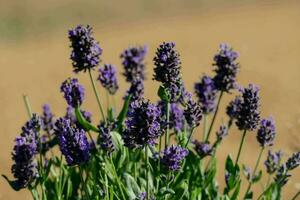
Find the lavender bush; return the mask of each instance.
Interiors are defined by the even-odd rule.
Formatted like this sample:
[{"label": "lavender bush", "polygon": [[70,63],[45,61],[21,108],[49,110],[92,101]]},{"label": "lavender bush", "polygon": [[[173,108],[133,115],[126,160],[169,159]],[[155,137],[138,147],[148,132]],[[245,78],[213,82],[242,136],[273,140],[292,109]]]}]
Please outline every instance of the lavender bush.
[{"label": "lavender bush", "polygon": [[[113,200],[178,200],[182,199],[201,200],[222,200],[253,199],[276,200],[282,198],[282,190],[291,177],[291,173],[300,165],[300,152],[295,152],[286,159],[281,151],[275,151],[271,148],[275,141],[276,131],[275,121],[272,117],[261,119],[259,88],[252,83],[245,87],[238,86],[237,77],[240,66],[238,62],[238,54],[228,44],[221,44],[217,53],[213,58],[213,76],[203,75],[194,87],[195,98],[184,86],[182,74],[180,57],[174,42],[163,42],[157,49],[154,59],[154,70],[153,79],[161,83],[157,93],[159,98],[159,102],[151,102],[144,97],[144,86],[147,49],[145,46],[130,47],[121,54],[121,60],[124,70],[123,74],[130,85],[123,99],[123,108],[118,112],[108,100],[107,110],[103,110],[101,101],[105,95],[99,94],[97,88],[101,85],[107,92],[108,97],[115,95],[119,88],[116,68],[111,64],[101,64],[102,48],[92,35],[92,27],[80,25],[69,31],[72,64],[74,73],[88,73],[99,109],[101,117],[101,121],[92,123],[92,114],[80,108],[85,102],[85,89],[76,78],[69,78],[62,82],[60,90],[66,102],[67,110],[65,116],[57,117],[53,114],[49,105],[45,104],[40,115],[31,113],[28,97],[24,98],[28,112],[29,118],[21,130],[21,134],[16,138],[12,154],[13,164],[11,168],[13,178],[2,175],[14,190],[29,189],[34,200],[74,200],[78,199]],[[241,132],[241,143],[232,154],[229,153],[225,163],[220,163],[216,156],[219,147],[235,124]],[[242,151],[247,142],[247,134],[255,134],[259,145],[260,151],[253,169],[243,165],[239,158],[247,153]],[[222,123],[218,128],[215,124],[222,96],[231,94],[235,90],[240,93],[228,104],[226,111],[228,123]],[[224,166],[224,179],[217,180],[216,175],[219,166]],[[201,136],[194,133],[201,123],[204,128]],[[252,186],[260,183],[263,187],[254,194]],[[267,153],[264,168],[260,166],[263,153]],[[95,68],[99,73],[96,84],[93,74]],[[269,176],[268,181],[264,182],[261,176]],[[299,192],[292,199],[298,199]],[[216,130],[214,139],[212,130]],[[54,149],[58,146],[59,151]]]}]

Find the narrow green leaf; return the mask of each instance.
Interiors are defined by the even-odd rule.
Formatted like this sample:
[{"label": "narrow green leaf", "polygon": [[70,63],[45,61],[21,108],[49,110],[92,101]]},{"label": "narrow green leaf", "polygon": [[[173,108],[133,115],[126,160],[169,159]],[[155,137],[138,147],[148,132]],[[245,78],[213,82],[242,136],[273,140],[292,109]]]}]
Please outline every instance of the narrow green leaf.
[{"label": "narrow green leaf", "polygon": [[79,107],[78,107],[76,108],[75,109],[75,113],[77,121],[81,124],[86,131],[93,130],[91,131],[99,132],[99,129],[94,126],[85,119],[82,115],[81,111]]},{"label": "narrow green leaf", "polygon": [[262,175],[262,170],[261,170],[256,174],[255,174],[253,179],[252,182],[255,183],[259,181],[261,179]]},{"label": "narrow green leaf", "polygon": [[240,190],[241,181],[239,181],[230,199],[232,200],[236,200],[238,197]]},{"label": "narrow green leaf", "polygon": [[131,95],[130,95],[126,97],[123,105],[122,109],[117,118],[118,122],[118,129],[120,130],[125,119],[127,114],[131,98]]},{"label": "narrow green leaf", "polygon": [[170,100],[170,96],[167,90],[162,86],[160,86],[157,93],[161,100],[163,100],[165,102],[169,102]]}]

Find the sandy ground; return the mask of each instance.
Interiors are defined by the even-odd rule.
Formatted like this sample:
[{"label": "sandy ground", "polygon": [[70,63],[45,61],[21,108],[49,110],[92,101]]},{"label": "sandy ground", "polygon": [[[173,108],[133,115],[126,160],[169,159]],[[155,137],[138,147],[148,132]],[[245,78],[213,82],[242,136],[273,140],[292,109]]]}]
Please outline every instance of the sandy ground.
[{"label": "sandy ground", "polygon": [[[104,50],[103,62],[116,64],[120,73],[122,71],[119,58],[120,52],[129,45],[140,44],[147,44],[150,50],[147,60],[148,64],[147,69],[148,79],[146,85],[146,96],[154,100],[158,85],[151,81],[153,67],[152,60],[155,49],[161,41],[175,41],[182,58],[183,68],[183,77],[188,88],[192,89],[193,83],[204,73],[210,74],[212,69],[211,65],[213,56],[221,42],[226,42],[232,45],[240,54],[241,70],[239,76],[239,84],[244,85],[253,82],[261,87],[262,117],[273,115],[277,123],[278,133],[274,149],[283,149],[287,154],[300,149],[300,105],[300,56],[300,4],[295,2],[282,4],[264,4],[257,6],[238,6],[233,8],[200,10],[198,13],[194,11],[186,15],[162,18],[145,19],[136,23],[112,23],[105,27],[99,23],[95,23],[95,36],[99,41]],[[0,124],[0,132],[1,136],[0,145],[0,173],[10,175],[11,160],[10,154],[15,136],[20,133],[20,128],[27,117],[22,100],[22,93],[29,94],[33,110],[40,113],[42,103],[49,103],[52,107],[57,116],[63,115],[66,105],[59,91],[60,84],[67,76],[77,77],[87,87],[87,96],[84,107],[94,113],[94,121],[98,121],[98,112],[93,94],[86,74],[73,75],[69,55],[68,42],[65,30],[59,30],[54,33],[35,36],[21,42],[7,42],[1,43],[0,52],[0,89],[1,93],[0,102],[1,107]],[[223,168],[224,158],[227,153],[236,154],[241,135],[234,128],[225,142],[219,154],[221,168]],[[259,150],[254,134],[249,134],[247,139],[246,146],[242,154],[242,162],[253,166]],[[28,192],[15,193],[2,178],[0,182],[0,199],[8,200],[17,199],[30,199]],[[296,192],[297,182],[299,189],[300,175],[299,168],[292,179],[284,190],[284,199],[288,199]],[[122,79],[120,82],[121,88],[117,96],[120,100],[127,86]],[[226,95],[222,103],[223,107],[234,95]],[[219,175],[222,184],[223,176],[221,169]],[[225,115],[221,115],[217,121],[221,122],[222,116],[226,121]],[[201,126],[197,133],[200,137]],[[258,185],[256,191],[261,191]],[[220,113],[225,113],[223,108]]]}]

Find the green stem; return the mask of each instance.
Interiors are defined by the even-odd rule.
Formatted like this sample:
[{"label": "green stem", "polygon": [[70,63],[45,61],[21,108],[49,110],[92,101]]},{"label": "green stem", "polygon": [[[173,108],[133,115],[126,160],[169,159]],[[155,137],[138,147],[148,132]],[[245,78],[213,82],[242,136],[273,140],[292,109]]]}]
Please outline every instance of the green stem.
[{"label": "green stem", "polygon": [[107,106],[106,104],[107,108],[107,113],[109,111],[110,107],[109,94],[109,93],[106,89],[106,100]]},{"label": "green stem", "polygon": [[[82,183],[82,187],[84,191],[86,196],[87,196],[87,199],[89,199],[89,193],[86,186],[86,181],[84,180],[83,173],[84,173],[82,167],[83,166],[79,166],[80,174],[81,181]],[[84,197],[83,199],[85,199]]]},{"label": "green stem", "polygon": [[118,187],[119,187],[121,194],[123,199],[126,199],[125,195],[123,191],[123,189],[121,185],[121,183],[116,170],[114,163],[112,159],[112,157],[110,157],[110,161],[113,169],[114,175],[115,179],[116,177]]},{"label": "green stem", "polygon": [[147,195],[146,199],[149,200],[149,185],[148,174],[149,168],[148,166],[149,162],[148,153],[147,144],[145,147],[145,156],[146,172],[145,176],[146,182],[146,197]]},{"label": "green stem", "polygon": [[222,90],[219,96],[218,101],[216,108],[216,109],[213,116],[212,121],[209,128],[205,141],[207,142],[209,139],[214,123],[218,112],[221,99],[223,95],[223,91]]},{"label": "green stem", "polygon": [[105,116],[103,110],[99,96],[99,93],[95,85],[95,82],[93,78],[91,70],[89,69],[88,71],[90,80],[92,84],[93,90],[96,97],[97,103],[102,116],[103,120],[105,120]]},{"label": "green stem", "polygon": [[170,133],[169,127],[170,115],[170,104],[168,101],[167,104],[166,114],[167,120],[167,128],[165,138],[165,147],[166,149],[169,145]]},{"label": "green stem", "polygon": [[246,132],[248,131],[244,130],[241,141],[239,148],[237,157],[235,163],[236,166],[238,162],[240,157],[241,152],[244,142],[246,134]]},{"label": "green stem", "polygon": [[270,183],[271,178],[271,174],[268,174],[268,177],[266,185],[264,188],[264,189],[268,187]]},{"label": "green stem", "polygon": [[207,124],[207,116],[205,113],[203,116],[203,121],[204,119],[203,124],[203,140],[204,142],[207,136],[206,130]]},{"label": "green stem", "polygon": [[115,95],[112,95],[112,100],[113,108],[114,108],[116,113],[117,113],[117,109],[116,104]]},{"label": "green stem", "polygon": [[32,119],[32,110],[30,105],[28,96],[27,95],[23,95],[23,98],[27,112],[27,113],[30,119],[31,117]]},{"label": "green stem", "polygon": [[109,195],[108,182],[107,175],[105,172],[105,182],[106,196],[106,200],[109,200]]},{"label": "green stem", "polygon": [[39,200],[39,195],[35,188],[31,188],[29,189],[32,196],[34,200]]},{"label": "green stem", "polygon": [[96,144],[90,132],[91,131],[87,131],[88,134],[90,139],[93,144],[93,146],[94,144],[96,148]]},{"label": "green stem", "polygon": [[300,189],[292,198],[291,200],[296,200],[299,195],[300,197]]},{"label": "green stem", "polygon": [[62,167],[63,163],[62,158],[62,153],[60,156],[60,164],[59,171],[59,175],[58,179],[59,177],[58,184],[59,184],[58,189],[59,189],[58,194],[58,200],[62,200],[62,181],[63,173],[62,175],[63,171]]},{"label": "green stem", "polygon": [[185,149],[187,147],[192,137],[192,135],[194,131],[194,126],[191,130],[191,132],[188,138],[188,140],[186,144],[185,145]]},{"label": "green stem", "polygon": [[[258,168],[259,163],[261,159],[262,154],[264,150],[264,147],[261,148],[261,149],[257,160],[255,166],[253,173],[252,177],[253,175],[254,177]],[[244,197],[247,195],[250,190],[253,183],[251,179],[250,178],[249,184],[248,186]]]}]

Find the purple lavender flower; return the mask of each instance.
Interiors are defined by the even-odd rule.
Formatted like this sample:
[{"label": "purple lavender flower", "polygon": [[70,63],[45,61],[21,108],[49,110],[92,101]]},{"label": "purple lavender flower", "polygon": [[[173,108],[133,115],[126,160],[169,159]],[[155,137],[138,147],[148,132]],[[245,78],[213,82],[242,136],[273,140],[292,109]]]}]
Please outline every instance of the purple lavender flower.
[{"label": "purple lavender flower", "polygon": [[15,138],[15,144],[14,149],[12,154],[12,158],[15,163],[13,164],[11,169],[13,174],[16,179],[15,182],[18,189],[27,187],[37,176],[37,166],[35,162],[35,156],[38,152],[39,140],[39,132],[41,124],[40,118],[35,114],[33,114],[31,119],[25,123],[25,124],[22,128],[22,132],[19,137]]},{"label": "purple lavender flower", "polygon": [[272,117],[268,118],[270,119],[265,119],[261,120],[261,124],[259,130],[258,128],[257,136],[257,140],[260,144],[262,147],[271,146],[272,146],[274,141],[276,132],[275,129],[275,123]]},{"label": "purple lavender flower", "polygon": [[69,105],[75,108],[81,105],[84,99],[84,90],[83,86],[79,84],[78,79],[73,79],[69,78],[63,82],[61,86],[61,92],[64,93],[64,97]]},{"label": "purple lavender flower", "polygon": [[112,95],[114,95],[118,89],[119,87],[117,81],[116,73],[117,73],[116,69],[113,65],[109,64],[105,64],[102,68],[99,69],[99,74],[100,72],[98,79],[103,87]]},{"label": "purple lavender flower", "polygon": [[203,158],[207,156],[212,155],[213,151],[213,149],[210,144],[206,142],[201,142],[196,140],[193,142],[195,146],[194,148],[195,150],[201,158]]},{"label": "purple lavender flower", "polygon": [[41,117],[42,126],[43,130],[47,132],[48,134],[52,134],[53,128],[54,130],[54,125],[55,121],[53,113],[52,113],[49,105],[48,104],[44,104],[43,107],[43,113]]},{"label": "purple lavender flower", "polygon": [[155,105],[148,101],[142,100],[137,101],[133,101],[130,105],[130,107],[128,112],[126,122],[125,120],[126,127],[122,135],[125,145],[130,148],[142,148],[148,145],[154,145],[155,139],[159,137],[160,133],[160,116],[161,112],[159,108]]},{"label": "purple lavender flower", "polygon": [[220,47],[218,54],[215,55],[214,58],[215,63],[214,64],[216,67],[215,71],[216,73],[215,77],[213,78],[216,88],[221,91],[229,92],[229,90],[236,88],[236,77],[238,70],[239,66],[237,62],[236,64],[236,59],[238,58],[238,54],[230,47],[226,44],[221,44]]},{"label": "purple lavender flower", "polygon": [[286,166],[288,170],[292,170],[299,166],[300,164],[300,150],[299,152],[293,153],[293,155],[287,160],[286,165]]},{"label": "purple lavender flower", "polygon": [[[174,128],[174,131],[177,132],[177,133],[182,131],[184,127],[184,118],[183,111],[179,106],[179,105],[175,103],[171,103],[170,106],[170,122],[169,127],[170,129]],[[162,122],[166,122],[166,103],[162,101],[161,100],[158,104],[161,110],[161,122],[164,124],[160,124],[165,127],[168,124]],[[165,129],[164,127],[163,129]]]},{"label": "purple lavender flower", "polygon": [[22,133],[20,134],[22,138],[23,137],[26,138],[26,141],[31,142],[29,143],[34,142],[38,147],[39,136],[39,132],[41,125],[41,121],[38,115],[37,114],[33,114],[31,119],[25,123],[25,124],[22,128]]},{"label": "purple lavender flower", "polygon": [[226,113],[229,117],[232,120],[237,118],[239,111],[240,105],[242,101],[242,98],[239,96],[238,95],[235,99],[230,102],[226,109]]},{"label": "purple lavender flower", "polygon": [[195,88],[195,92],[198,98],[198,100],[201,104],[203,112],[206,114],[210,113],[214,111],[216,106],[216,98],[217,92],[213,79],[208,76],[204,75],[206,76],[203,76],[200,82],[195,83],[194,90]]},{"label": "purple lavender flower", "polygon": [[99,143],[101,147],[109,156],[115,150],[115,146],[114,146],[111,135],[111,126],[108,124],[102,121],[98,127],[100,131],[99,130],[98,145]]},{"label": "purple lavender flower", "polygon": [[285,163],[281,165],[277,171],[276,176],[275,174],[274,180],[278,185],[282,187],[283,186],[288,182],[289,178],[292,175],[289,172],[289,171]]},{"label": "purple lavender flower", "polygon": [[100,61],[100,55],[102,54],[102,50],[100,47],[98,42],[93,38],[92,33],[92,27],[88,26],[79,25],[73,29],[69,30],[69,39],[71,43],[72,52],[71,55],[72,63],[74,68],[74,72],[78,73],[76,72],[84,71],[92,69],[98,65]]},{"label": "purple lavender flower", "polygon": [[88,161],[90,156],[89,153],[89,143],[85,134],[84,130],[77,127],[76,128],[76,124],[72,125],[70,119],[61,118],[59,119],[58,119],[55,125],[56,125],[56,133],[59,139],[59,143],[60,149],[65,158],[68,165],[71,166],[84,163]]},{"label": "purple lavender flower", "polygon": [[[146,199],[147,197],[147,193],[145,192],[141,192],[138,197],[137,200],[148,200]],[[150,200],[154,200],[156,199],[152,196],[151,195]]]},{"label": "purple lavender flower", "polygon": [[157,50],[156,55],[154,59],[154,63],[156,67],[154,69],[154,80],[161,82],[164,87],[168,90],[171,96],[171,102],[177,102],[180,97],[180,95],[182,92],[183,83],[182,82],[181,73],[180,68],[181,70],[181,63],[179,57],[179,55],[175,49],[175,43],[171,42],[167,43],[163,42],[165,43],[161,44]]},{"label": "purple lavender flower", "polygon": [[270,149],[268,152],[268,155],[266,161],[264,163],[266,167],[267,172],[268,174],[272,174],[277,171],[280,165],[281,159],[283,155],[282,151],[278,151],[273,153]]},{"label": "purple lavender flower", "polygon": [[130,95],[131,95],[131,101],[139,100],[143,98],[144,92],[144,86],[143,81],[139,80],[134,80],[136,81],[133,81],[129,89],[126,93],[125,97],[123,98],[125,98]]},{"label": "purple lavender flower", "polygon": [[225,136],[226,137],[228,134],[228,129],[226,125],[222,124],[219,129],[216,133],[217,139],[219,141],[223,140]]},{"label": "purple lavender flower", "polygon": [[282,164],[277,171],[276,175],[274,179],[276,183],[282,187],[284,185],[288,182],[289,178],[291,175],[289,172],[294,169],[298,167],[300,164],[300,152],[296,152],[288,159],[286,163]]},{"label": "purple lavender flower", "polygon": [[255,130],[259,122],[260,118],[260,115],[259,106],[260,108],[258,92],[259,94],[259,88],[253,84],[249,84],[248,88],[244,88],[242,91],[242,102],[241,102],[238,110],[238,114],[236,124],[240,130],[248,130],[252,131]]},{"label": "purple lavender flower", "polygon": [[172,145],[168,147],[163,151],[163,156],[161,160],[163,165],[169,170],[172,171],[178,171],[181,167],[182,160],[189,154],[188,150],[179,146]]},{"label": "purple lavender flower", "polygon": [[192,128],[196,127],[200,125],[200,122],[202,118],[202,111],[201,107],[197,102],[193,101],[191,93],[189,96],[189,100],[187,102],[186,107],[184,111],[184,115],[188,125]]},{"label": "purple lavender flower", "polygon": [[15,163],[13,164],[11,169],[13,174],[16,179],[15,181],[17,189],[18,188],[24,188],[26,187],[38,177],[37,168],[37,166],[35,162],[35,155],[37,152],[37,145],[35,141],[33,140],[28,140],[28,138],[20,136],[22,137],[16,137],[15,143],[14,150],[12,154],[12,159],[13,159]]},{"label": "purple lavender flower", "polygon": [[123,75],[126,77],[126,81],[131,83],[136,81],[137,80],[141,80],[141,81],[145,80],[145,62],[144,64],[145,57],[147,53],[147,47],[145,46],[138,46],[134,47],[130,47],[127,49],[121,54],[122,64],[124,67],[124,71]]}]

